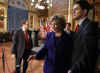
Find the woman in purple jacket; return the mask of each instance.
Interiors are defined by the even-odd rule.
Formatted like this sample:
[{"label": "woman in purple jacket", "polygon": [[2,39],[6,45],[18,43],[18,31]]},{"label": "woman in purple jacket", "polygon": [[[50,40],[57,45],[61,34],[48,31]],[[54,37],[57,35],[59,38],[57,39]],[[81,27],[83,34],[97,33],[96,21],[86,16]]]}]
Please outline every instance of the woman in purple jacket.
[{"label": "woman in purple jacket", "polygon": [[64,30],[66,23],[64,16],[60,15],[55,15],[51,17],[51,22],[53,26],[53,32],[49,32],[46,37],[46,39],[44,45],[35,56],[36,59],[41,60],[39,59],[44,59],[44,70],[43,68],[44,73],[67,73],[67,70],[70,69],[71,62],[72,50],[73,46],[72,33],[68,34],[65,32],[64,31]]}]

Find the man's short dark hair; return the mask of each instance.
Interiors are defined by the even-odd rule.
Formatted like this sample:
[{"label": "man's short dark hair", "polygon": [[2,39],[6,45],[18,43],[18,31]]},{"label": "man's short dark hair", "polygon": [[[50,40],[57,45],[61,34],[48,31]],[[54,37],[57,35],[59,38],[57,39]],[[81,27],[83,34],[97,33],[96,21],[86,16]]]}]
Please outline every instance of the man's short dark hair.
[{"label": "man's short dark hair", "polygon": [[89,10],[93,8],[92,7],[88,2],[89,1],[84,0],[80,1],[82,0],[78,1],[77,1],[73,4],[79,4],[82,10],[86,10],[85,9],[87,10],[87,15],[89,11]]},{"label": "man's short dark hair", "polygon": [[67,23],[65,24],[71,26],[71,23]]}]

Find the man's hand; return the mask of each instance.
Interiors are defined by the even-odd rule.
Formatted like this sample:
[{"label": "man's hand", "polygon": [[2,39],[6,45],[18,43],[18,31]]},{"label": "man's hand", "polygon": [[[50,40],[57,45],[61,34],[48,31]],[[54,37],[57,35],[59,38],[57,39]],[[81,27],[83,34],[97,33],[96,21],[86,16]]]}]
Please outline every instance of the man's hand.
[{"label": "man's hand", "polygon": [[68,73],[72,73],[72,71],[70,70],[68,70]]},{"label": "man's hand", "polygon": [[15,59],[15,54],[13,54],[11,55],[12,59]]},{"label": "man's hand", "polygon": [[12,66],[12,70],[16,71],[15,70],[15,66],[16,62],[15,64],[16,60],[15,54],[11,54]]},{"label": "man's hand", "polygon": [[34,55],[30,55],[28,59],[27,60],[28,62],[33,59],[35,59],[35,56]]}]

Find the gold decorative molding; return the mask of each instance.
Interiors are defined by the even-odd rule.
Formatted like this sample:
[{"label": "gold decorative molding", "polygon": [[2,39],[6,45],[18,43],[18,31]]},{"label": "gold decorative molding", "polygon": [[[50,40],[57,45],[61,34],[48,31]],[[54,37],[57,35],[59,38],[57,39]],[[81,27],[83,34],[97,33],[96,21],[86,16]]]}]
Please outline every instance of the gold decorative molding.
[{"label": "gold decorative molding", "polygon": [[4,18],[0,20],[2,24],[1,25],[0,32],[7,32],[7,15],[8,3],[6,0],[5,3],[1,2],[0,3],[0,8],[4,10],[3,12],[3,16],[0,17]]}]

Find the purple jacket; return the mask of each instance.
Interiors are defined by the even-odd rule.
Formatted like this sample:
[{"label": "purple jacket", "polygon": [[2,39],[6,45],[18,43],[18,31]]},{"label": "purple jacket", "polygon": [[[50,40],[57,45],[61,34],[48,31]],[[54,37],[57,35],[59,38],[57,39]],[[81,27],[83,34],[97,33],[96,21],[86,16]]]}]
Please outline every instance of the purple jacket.
[{"label": "purple jacket", "polygon": [[71,65],[71,61],[72,51],[73,45],[72,34],[70,34],[70,35],[65,32],[64,31],[61,37],[55,37],[55,33],[53,32],[49,32],[47,35],[44,45],[37,54],[36,57],[38,59],[43,59],[44,57],[45,61],[44,66],[44,71],[43,69],[44,73],[67,73],[67,71],[70,67]]}]

